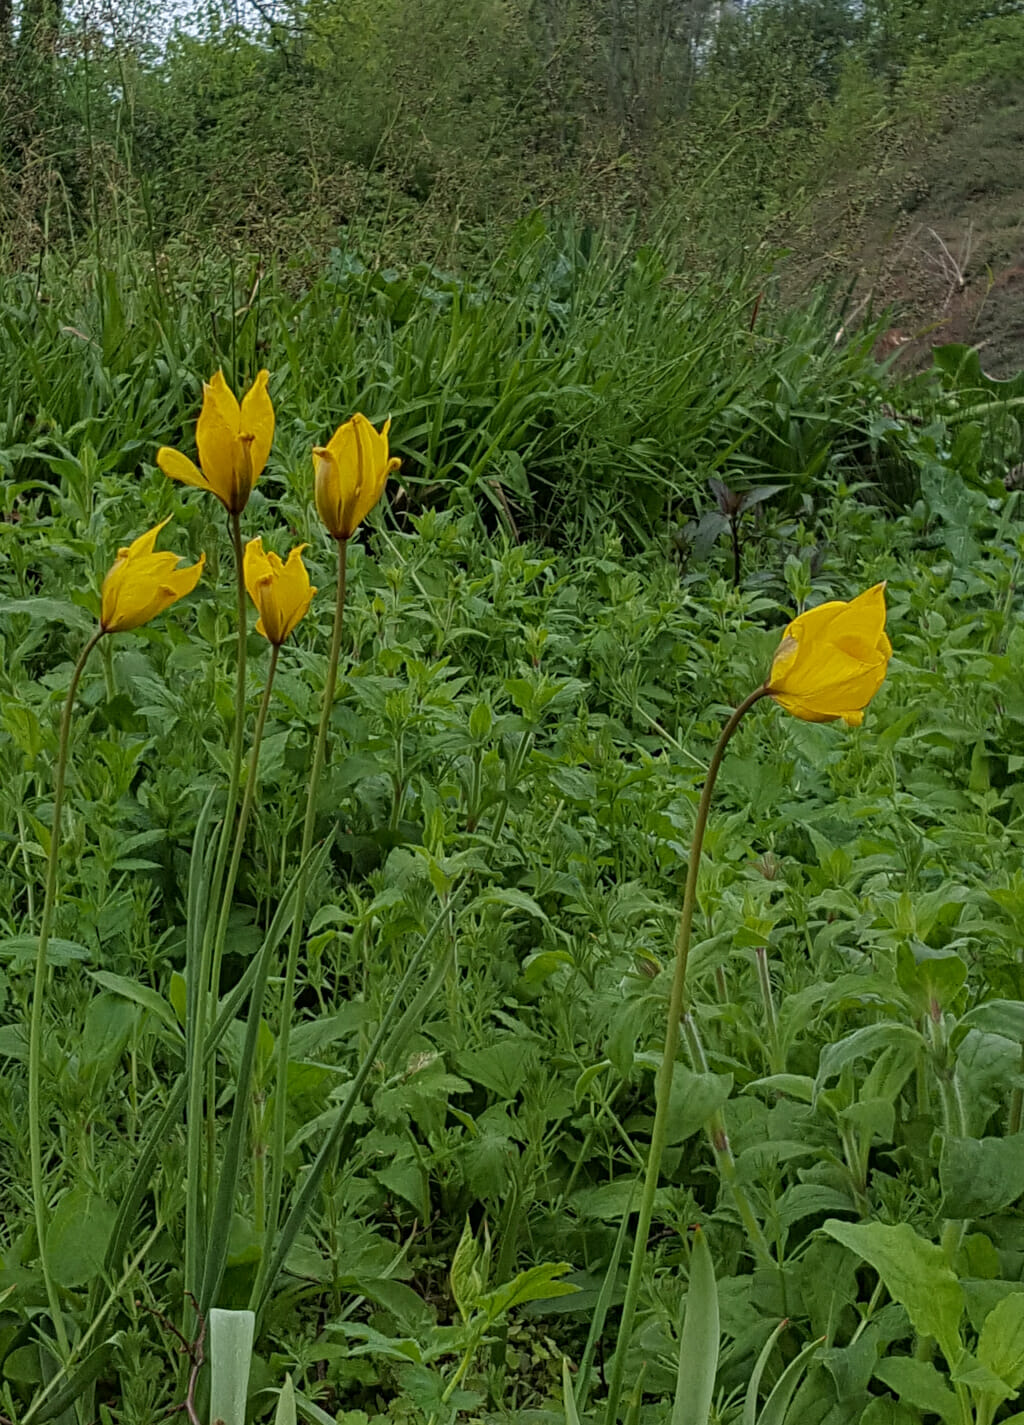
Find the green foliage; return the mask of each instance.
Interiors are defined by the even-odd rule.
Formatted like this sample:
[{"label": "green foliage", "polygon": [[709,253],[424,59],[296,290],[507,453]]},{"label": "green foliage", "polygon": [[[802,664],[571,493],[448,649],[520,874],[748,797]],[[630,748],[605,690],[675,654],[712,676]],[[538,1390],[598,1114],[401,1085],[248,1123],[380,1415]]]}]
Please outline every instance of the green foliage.
[{"label": "green foliage", "polygon": [[[393,1422],[592,1419],[601,1412],[662,1042],[671,948],[697,794],[724,712],[760,683],[793,605],[845,597],[885,577],[895,659],[862,729],[797,723],[767,701],[748,717],[725,760],[700,877],[693,957],[694,1060],[681,1066],[625,1395],[635,1419],[665,1420],[684,1373],[721,1421],[991,1425],[1018,1405],[1024,1241],[1019,1219],[1024,905],[1019,495],[1005,492],[1019,398],[941,350],[930,379],[895,388],[825,304],[786,314],[752,281],[686,280],[654,249],[628,250],[532,225],[471,283],[424,268],[411,275],[361,267],[350,252],[299,292],[269,268],[249,303],[251,272],[63,268],[56,257],[4,289],[0,605],[0,1373],[7,1419],[55,1419],[71,1405],[140,1425],[185,1400],[190,1366],[171,1327],[198,1332],[182,1293],[185,1156],[181,1113],[188,944],[223,785],[233,669],[229,545],[215,510],[153,469],[158,443],[189,443],[200,381],[220,363],[236,385],[266,362],[279,417],[274,451],[245,519],[279,549],[303,539],[320,595],[281,661],[227,941],[220,1011],[208,1041],[223,1137],[249,1069],[238,1182],[225,1208],[219,1310],[244,1311],[269,1261],[249,1373],[251,1418]],[[208,552],[208,576],[186,605],[107,648],[86,673],[73,743],[62,880],[44,1009],[43,1094],[50,1224],[42,1247],[60,1293],[72,1357],[55,1366],[27,1185],[25,1038],[60,703],[105,571],[121,543],[172,512],[182,553]],[[309,449],[357,406],[391,426],[403,469],[351,554],[345,656],[317,815],[318,844],[294,1003],[272,973],[260,1023],[245,1029],[249,989],[283,937],[325,665],[333,550],[311,513]],[[273,1242],[260,1221],[266,1149],[276,1101],[285,1105],[290,1216]],[[738,578],[725,540],[698,551],[684,533],[709,511],[708,480],[747,499]],[[256,699],[267,650],[251,637],[249,695]],[[283,1015],[293,1020],[287,1074],[275,1071]],[[741,1201],[768,1247],[770,1265],[756,1258]]]}]

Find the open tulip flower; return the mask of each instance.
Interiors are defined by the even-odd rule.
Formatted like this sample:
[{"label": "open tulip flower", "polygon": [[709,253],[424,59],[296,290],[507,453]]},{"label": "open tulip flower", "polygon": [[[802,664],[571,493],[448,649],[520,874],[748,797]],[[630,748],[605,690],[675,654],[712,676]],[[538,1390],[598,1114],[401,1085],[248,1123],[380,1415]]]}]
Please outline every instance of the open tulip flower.
[{"label": "open tulip flower", "polygon": [[179,569],[180,556],[168,551],[155,552],[156,538],[169,520],[165,520],[121,550],[106,576],[102,587],[100,624],[104,633],[129,631],[146,623],[195,588],[205,563],[205,554],[193,565]]},{"label": "open tulip flower", "polygon": [[310,583],[308,573],[301,557],[305,545],[295,546],[284,563],[274,551],[264,552],[261,538],[255,538],[246,545],[244,560],[245,583],[251,598],[260,615],[256,628],[273,645],[280,646],[294,629],[308,610],[316,590]]},{"label": "open tulip flower", "polygon": [[782,708],[805,721],[826,722],[841,718],[851,727],[862,723],[865,708],[884,681],[892,649],[885,631],[886,611],[884,596],[885,583],[879,583],[849,602],[829,601],[800,615],[789,624],[777,649],[765,690]]},{"label": "open tulip flower", "polygon": [[240,405],[219,370],[204,387],[203,406],[195,429],[199,466],[175,448],[161,447],[156,461],[165,474],[188,485],[212,491],[230,513],[237,514],[244,510],[255,483],[265,466],[274,434],[275,416],[267,388],[269,373],[262,369]]},{"label": "open tulip flower", "polygon": [[316,505],[321,518],[331,536],[337,540],[348,540],[380,499],[388,476],[400,466],[400,460],[389,456],[388,435],[390,420],[378,432],[367,418],[357,413],[336,431],[326,446],[315,448],[313,452]]}]

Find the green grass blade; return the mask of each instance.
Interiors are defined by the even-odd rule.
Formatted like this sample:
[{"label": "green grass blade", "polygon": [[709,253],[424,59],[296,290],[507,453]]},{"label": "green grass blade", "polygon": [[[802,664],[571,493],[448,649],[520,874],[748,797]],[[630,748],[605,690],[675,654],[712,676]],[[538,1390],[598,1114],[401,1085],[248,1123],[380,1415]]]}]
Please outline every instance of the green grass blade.
[{"label": "green grass blade", "polygon": [[759,1354],[749,1381],[744,1403],[741,1425],[757,1425],[757,1402],[760,1383],[772,1351],[781,1334],[789,1322],[784,1319],[772,1332]]},{"label": "green grass blade", "polygon": [[588,1405],[594,1359],[614,1293],[616,1279],[627,1235],[636,1186],[635,1180],[630,1195],[622,1215],[613,1250],[598,1297],[579,1370],[576,1401],[579,1410],[585,1411]]},{"label": "green grass blade", "polygon": [[707,1425],[713,1399],[719,1352],[719,1304],[713,1263],[705,1235],[699,1227],[695,1229],[691,1254],[689,1284],[686,1300],[684,1322],[680,1339],[676,1389],[672,1415],[672,1425]]}]

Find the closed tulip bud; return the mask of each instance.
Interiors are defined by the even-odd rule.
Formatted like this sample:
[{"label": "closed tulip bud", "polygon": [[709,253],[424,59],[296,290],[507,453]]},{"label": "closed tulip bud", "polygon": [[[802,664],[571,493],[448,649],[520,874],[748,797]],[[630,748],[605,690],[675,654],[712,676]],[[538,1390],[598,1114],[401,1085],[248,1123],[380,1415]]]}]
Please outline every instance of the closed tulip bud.
[{"label": "closed tulip bud", "polygon": [[788,625],[775,655],[766,691],[779,705],[798,718],[813,722],[826,722],[841,718],[851,727],[863,722],[864,710],[884,681],[892,649],[885,631],[885,583],[879,583],[849,602],[829,601],[800,615]]},{"label": "closed tulip bud", "polygon": [[101,594],[101,627],[104,633],[129,631],[146,623],[195,588],[205,563],[205,554],[193,565],[179,569],[180,556],[167,551],[155,552],[155,544],[159,533],[170,520],[165,520],[121,550],[105,578]]},{"label": "closed tulip bud", "polygon": [[174,448],[162,447],[157,454],[157,465],[171,478],[215,494],[230,513],[237,514],[244,510],[254,486],[266,463],[274,434],[275,418],[267,387],[269,374],[262,369],[240,405],[219,370],[204,387],[203,406],[196,426],[196,443],[200,466]]},{"label": "closed tulip bud", "polygon": [[310,585],[308,573],[300,556],[306,545],[295,546],[284,563],[273,551],[264,552],[261,538],[255,538],[246,545],[244,560],[244,575],[247,590],[260,615],[256,628],[273,645],[280,647],[307,612],[317,588]]},{"label": "closed tulip bud", "polygon": [[381,498],[388,475],[400,467],[400,460],[389,456],[388,435],[390,420],[378,432],[364,416],[358,413],[337,429],[326,446],[314,448],[313,454],[316,505],[322,521],[334,539],[348,540]]}]

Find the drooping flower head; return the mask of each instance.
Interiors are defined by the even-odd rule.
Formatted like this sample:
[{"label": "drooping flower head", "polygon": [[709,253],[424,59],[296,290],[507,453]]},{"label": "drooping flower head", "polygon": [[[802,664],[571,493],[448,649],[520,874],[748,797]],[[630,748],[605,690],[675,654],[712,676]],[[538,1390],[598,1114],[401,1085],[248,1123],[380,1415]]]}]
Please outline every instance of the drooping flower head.
[{"label": "drooping flower head", "polygon": [[219,370],[204,387],[203,406],[195,429],[199,466],[179,451],[162,446],[157,455],[157,464],[169,477],[198,488],[212,491],[230,513],[238,514],[244,509],[255,483],[265,466],[274,434],[275,416],[267,388],[269,372],[261,370],[240,405]]},{"label": "drooping flower head", "polygon": [[765,691],[785,710],[806,721],[825,722],[841,718],[851,727],[862,723],[865,708],[883,683],[893,648],[885,632],[886,610],[884,596],[885,583],[879,583],[849,602],[829,601],[800,615],[788,625],[775,655]]},{"label": "drooping flower head", "polygon": [[357,413],[337,429],[327,445],[313,449],[316,505],[322,521],[333,538],[346,541],[380,500],[388,475],[400,467],[400,459],[389,456],[388,437],[390,418],[378,432],[362,414]]},{"label": "drooping flower head", "polygon": [[247,542],[244,557],[244,575],[247,590],[260,616],[255,629],[273,645],[281,645],[308,611],[316,588],[310,585],[308,573],[301,557],[305,545],[294,547],[284,563],[274,551],[265,552],[260,537]]},{"label": "drooping flower head", "polygon": [[105,633],[129,631],[146,623],[195,588],[205,563],[204,553],[194,565],[179,569],[180,556],[168,551],[155,552],[156,538],[169,520],[164,520],[125,548],[119,549],[117,558],[105,577],[101,594],[101,627]]}]

